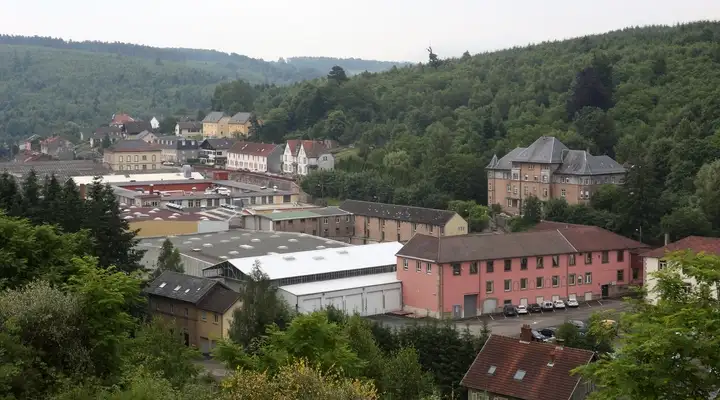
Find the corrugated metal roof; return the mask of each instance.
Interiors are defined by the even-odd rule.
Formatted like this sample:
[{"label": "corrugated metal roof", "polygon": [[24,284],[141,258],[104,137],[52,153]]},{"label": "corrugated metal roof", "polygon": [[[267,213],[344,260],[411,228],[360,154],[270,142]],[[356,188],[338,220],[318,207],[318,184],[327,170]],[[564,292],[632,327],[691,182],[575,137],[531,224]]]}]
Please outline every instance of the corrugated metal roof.
[{"label": "corrugated metal roof", "polygon": [[[116,183],[129,183],[133,181],[137,183],[143,182],[168,181],[178,181],[189,180],[181,173],[158,173],[154,174],[132,174],[124,175],[120,174],[116,175],[106,175],[102,176],[102,182],[111,184]],[[72,178],[77,185],[85,184],[90,184],[94,180],[95,176],[76,176]],[[204,176],[198,172],[192,172],[191,176],[193,180],[204,180]]]},{"label": "corrugated metal roof", "polygon": [[397,277],[395,272],[385,273],[353,277],[320,281],[290,285],[280,287],[280,289],[297,296],[319,293],[324,293],[350,289],[390,284],[402,282]]}]

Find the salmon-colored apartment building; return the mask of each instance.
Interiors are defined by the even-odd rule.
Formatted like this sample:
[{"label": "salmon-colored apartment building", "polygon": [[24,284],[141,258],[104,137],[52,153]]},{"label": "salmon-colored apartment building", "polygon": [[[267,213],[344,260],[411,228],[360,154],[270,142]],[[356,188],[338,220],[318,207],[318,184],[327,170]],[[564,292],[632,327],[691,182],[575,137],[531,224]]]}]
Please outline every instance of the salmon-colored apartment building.
[{"label": "salmon-colored apartment building", "polygon": [[420,316],[462,318],[500,311],[505,304],[526,304],[561,299],[591,300],[619,294],[642,280],[642,263],[633,264],[633,253],[646,245],[597,227],[587,226],[571,226],[566,228],[507,234],[478,234],[444,237],[435,237],[417,234],[397,253],[397,278],[403,282],[403,310]]},{"label": "salmon-colored apartment building", "polygon": [[621,184],[627,170],[607,155],[595,156],[584,150],[570,150],[556,138],[543,136],[526,148],[518,147],[499,159],[495,155],[486,168],[488,179],[488,204],[498,204],[508,213],[519,214],[523,206],[523,200],[532,195],[543,201],[555,198],[564,198],[570,204],[580,204],[589,202],[590,198],[600,184]]},{"label": "salmon-colored apartment building", "polygon": [[354,235],[350,242],[357,244],[361,244],[385,242],[405,242],[409,240],[416,234],[421,234],[438,237],[468,234],[468,223],[460,215],[453,211],[354,200],[346,200],[340,205],[340,209],[354,215]]}]

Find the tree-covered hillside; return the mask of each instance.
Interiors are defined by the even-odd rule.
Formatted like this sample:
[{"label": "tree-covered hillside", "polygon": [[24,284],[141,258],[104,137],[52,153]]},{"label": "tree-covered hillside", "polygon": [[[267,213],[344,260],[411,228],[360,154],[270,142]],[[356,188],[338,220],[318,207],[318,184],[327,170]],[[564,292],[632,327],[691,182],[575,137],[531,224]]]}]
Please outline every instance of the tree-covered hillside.
[{"label": "tree-covered hillside", "polygon": [[[628,181],[642,186],[596,206],[607,213],[600,218],[603,225],[636,237],[639,230],[644,230],[645,239],[659,236],[662,230],[687,234],[685,227],[660,228],[659,220],[673,210],[695,213],[700,204],[706,204],[702,217],[708,217],[714,229],[720,228],[720,213],[710,210],[708,195],[720,187],[713,174],[703,174],[702,183],[694,182],[700,167],[715,160],[720,154],[720,22],[702,22],[672,27],[660,26],[628,29],[604,34],[452,59],[431,56],[428,63],[375,74],[363,74],[347,79],[322,79],[281,88],[268,88],[251,95],[265,122],[260,139],[277,140],[290,136],[336,139],[345,144],[354,144],[354,149],[341,154],[340,171],[318,175],[307,180],[304,186],[314,195],[357,198],[438,207],[446,206],[449,199],[471,199],[486,204],[485,167],[494,153],[501,156],[516,146],[527,145],[542,135],[554,135],[570,147],[612,155],[622,162],[631,162],[647,175],[628,177]],[[234,104],[230,94],[221,87],[215,93],[226,97],[214,104]],[[705,199],[696,190],[698,185],[707,186]]]},{"label": "tree-covered hillside", "polygon": [[393,66],[402,67],[411,64],[407,62],[365,60],[354,58],[342,59],[327,57],[290,57],[278,62],[285,62],[300,69],[304,68],[325,71],[329,71],[335,66],[341,66],[350,76],[364,72],[380,72],[391,69]]}]

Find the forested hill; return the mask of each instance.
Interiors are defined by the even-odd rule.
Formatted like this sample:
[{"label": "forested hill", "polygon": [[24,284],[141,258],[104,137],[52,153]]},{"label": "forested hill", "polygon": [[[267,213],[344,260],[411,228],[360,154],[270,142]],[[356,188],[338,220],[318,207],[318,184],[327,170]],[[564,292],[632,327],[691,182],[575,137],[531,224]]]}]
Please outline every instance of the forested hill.
[{"label": "forested hill", "polygon": [[[706,197],[720,192],[720,163],[716,172],[697,175],[700,167],[720,157],[720,28],[718,22],[701,22],[671,27],[661,26],[627,29],[610,33],[445,60],[440,53],[435,61],[375,74],[362,74],[347,79],[320,80],[237,95],[254,101],[265,122],[260,138],[277,141],[289,136],[338,139],[342,144],[355,144],[354,149],[340,154],[340,172],[320,174],[305,182],[312,195],[355,198],[444,208],[450,199],[474,200],[486,204],[487,186],[484,168],[494,154],[501,156],[516,146],[529,144],[542,135],[554,135],[569,147],[617,157],[617,161],[633,163],[648,176],[631,176],[639,186],[599,206],[603,225],[636,238],[641,228],[646,238],[660,236],[662,217],[679,210],[711,223],[713,229],[720,229],[720,200]],[[215,104],[234,105],[231,93],[219,88]],[[706,204],[702,214],[697,214],[699,204]],[[696,196],[701,188],[706,195],[700,200]],[[672,231],[687,233],[684,226]],[[590,215],[588,210],[574,211]],[[697,223],[703,230],[709,225]]]},{"label": "forested hill", "polygon": [[242,79],[253,84],[273,84],[282,85],[327,75],[332,62],[357,68],[366,63],[366,70],[374,71],[393,66],[373,61],[331,59],[307,60],[298,64],[282,62],[268,62],[241,55],[209,50],[160,48],[122,43],[87,42],[75,42],[52,38],[0,35],[0,137],[23,137],[35,133],[46,134],[52,131],[72,135],[81,129],[86,130],[107,122],[112,114],[121,111],[143,118],[181,112],[194,115],[199,109],[209,109],[214,86],[222,82]]},{"label": "forested hill", "polygon": [[411,65],[407,62],[382,61],[368,60],[353,58],[342,59],[327,57],[292,57],[290,58],[282,59],[278,62],[284,62],[301,69],[305,68],[314,69],[322,71],[328,71],[334,66],[340,66],[345,70],[348,75],[355,75],[364,72],[380,72],[391,69],[393,66],[400,67]]}]

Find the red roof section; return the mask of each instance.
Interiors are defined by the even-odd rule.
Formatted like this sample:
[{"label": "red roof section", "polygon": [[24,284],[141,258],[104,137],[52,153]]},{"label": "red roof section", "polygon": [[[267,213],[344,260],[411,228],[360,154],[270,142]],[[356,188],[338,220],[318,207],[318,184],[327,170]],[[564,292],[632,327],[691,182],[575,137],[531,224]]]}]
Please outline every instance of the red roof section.
[{"label": "red roof section", "polygon": [[650,246],[626,237],[617,234],[596,226],[585,226],[579,225],[577,226],[571,226],[567,228],[557,229],[578,252],[606,251],[611,250],[648,248]]},{"label": "red roof section", "polygon": [[687,250],[697,253],[703,252],[710,254],[720,255],[720,238],[694,236],[690,236],[675,242],[671,243],[663,247],[652,250],[642,254],[643,257],[660,258],[664,256],[668,252]]},{"label": "red roof section", "polygon": [[247,155],[256,156],[266,157],[279,145],[271,144],[259,143],[240,141],[233,145],[229,152],[231,153]]},{"label": "red roof section", "polygon": [[564,222],[548,221],[543,220],[528,230],[529,232],[537,231],[554,230],[559,229],[563,229],[573,227],[590,227],[590,225],[572,224]]},{"label": "red roof section", "polygon": [[[491,335],[462,380],[461,385],[473,389],[503,396],[527,400],[569,400],[581,378],[577,375],[571,375],[570,371],[580,366],[590,363],[593,359],[594,353],[587,350],[558,346],[554,344],[535,342],[525,342],[518,339],[496,335]],[[526,371],[522,379],[515,379],[519,370]],[[552,366],[548,365],[554,356]]]},{"label": "red roof section", "polygon": [[129,122],[133,122],[134,120],[133,118],[126,114],[114,114],[112,119],[111,124],[123,124]]}]

